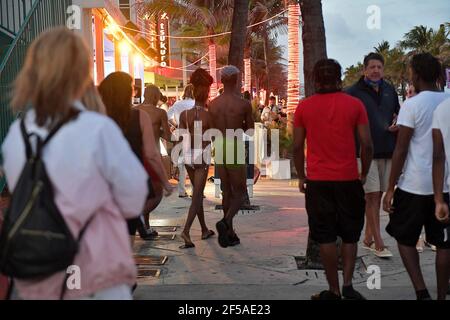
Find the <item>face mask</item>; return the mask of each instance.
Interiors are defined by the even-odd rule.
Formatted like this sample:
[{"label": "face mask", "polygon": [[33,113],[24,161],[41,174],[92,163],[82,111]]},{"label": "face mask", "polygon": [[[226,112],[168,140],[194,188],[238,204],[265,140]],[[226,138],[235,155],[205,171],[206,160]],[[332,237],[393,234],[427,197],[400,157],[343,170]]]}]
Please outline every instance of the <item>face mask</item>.
[{"label": "face mask", "polygon": [[366,84],[372,87],[380,87],[382,85],[383,81],[383,79],[381,79],[377,81],[371,81],[370,79],[366,78],[364,80]]}]

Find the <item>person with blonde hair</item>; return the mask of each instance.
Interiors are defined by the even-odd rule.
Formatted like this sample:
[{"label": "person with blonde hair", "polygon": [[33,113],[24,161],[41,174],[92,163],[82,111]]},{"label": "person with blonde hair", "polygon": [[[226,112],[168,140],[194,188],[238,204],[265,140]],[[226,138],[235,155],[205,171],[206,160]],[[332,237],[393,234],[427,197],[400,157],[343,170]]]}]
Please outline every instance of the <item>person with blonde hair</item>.
[{"label": "person with blonde hair", "polygon": [[95,82],[91,82],[88,86],[81,100],[81,101],[86,108],[87,110],[97,112],[106,115],[106,108],[104,104],[97,88],[94,83]]},{"label": "person with blonde hair", "polygon": [[[46,167],[47,175],[51,183],[54,202],[66,227],[77,241],[78,249],[72,265],[77,267],[77,285],[75,289],[67,285],[67,270],[57,271],[49,276],[27,279],[15,278],[15,286],[20,299],[97,299],[132,300],[131,289],[136,279],[136,271],[125,220],[138,217],[144,205],[148,191],[146,172],[132,152],[120,129],[111,119],[96,112],[87,111],[81,100],[91,82],[91,60],[89,50],[80,36],[65,28],[56,28],[42,34],[32,44],[27,54],[24,66],[15,83],[12,102],[13,109],[24,111],[22,118],[13,123],[2,147],[6,178],[13,195],[25,164],[29,159],[26,149],[31,150],[35,139],[28,138],[46,139],[57,127],[61,127],[41,150],[41,158]],[[72,114],[77,114],[65,123],[60,121]]]}]

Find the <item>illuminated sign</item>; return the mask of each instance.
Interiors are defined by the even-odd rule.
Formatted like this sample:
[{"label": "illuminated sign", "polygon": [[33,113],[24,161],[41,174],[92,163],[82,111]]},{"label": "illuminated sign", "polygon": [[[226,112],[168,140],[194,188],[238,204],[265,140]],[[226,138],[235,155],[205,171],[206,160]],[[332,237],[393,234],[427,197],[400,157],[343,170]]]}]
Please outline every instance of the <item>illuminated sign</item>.
[{"label": "illuminated sign", "polygon": [[159,17],[157,22],[158,38],[159,36],[158,44],[158,48],[159,62],[161,67],[165,67],[170,66],[170,49],[169,26],[169,18],[167,13],[162,13]]}]

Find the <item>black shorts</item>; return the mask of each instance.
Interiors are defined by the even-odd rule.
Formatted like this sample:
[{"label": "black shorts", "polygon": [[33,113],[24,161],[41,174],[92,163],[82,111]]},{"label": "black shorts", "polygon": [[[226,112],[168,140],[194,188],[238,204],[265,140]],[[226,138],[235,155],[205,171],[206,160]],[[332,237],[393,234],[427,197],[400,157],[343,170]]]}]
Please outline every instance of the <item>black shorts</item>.
[{"label": "black shorts", "polygon": [[[435,204],[433,195],[418,195],[406,192],[398,188],[395,190],[393,202],[394,213],[390,215],[390,221],[386,229],[389,234],[396,239],[398,243],[406,246],[415,247],[418,240],[421,234],[423,226],[425,227],[426,241],[434,245],[438,248],[445,249],[450,249],[450,234],[446,235],[450,230],[444,231],[449,228],[449,224],[444,224],[438,221],[435,216]],[[444,198],[447,204],[449,202],[449,195],[445,193]]]},{"label": "black shorts", "polygon": [[354,181],[335,182],[315,181],[308,181],[306,188],[306,208],[308,215],[309,226],[312,239],[320,244],[324,244],[336,242],[338,236],[342,238],[343,242],[351,244],[356,243],[359,241],[364,224],[365,210],[365,194],[361,182],[358,180]]}]

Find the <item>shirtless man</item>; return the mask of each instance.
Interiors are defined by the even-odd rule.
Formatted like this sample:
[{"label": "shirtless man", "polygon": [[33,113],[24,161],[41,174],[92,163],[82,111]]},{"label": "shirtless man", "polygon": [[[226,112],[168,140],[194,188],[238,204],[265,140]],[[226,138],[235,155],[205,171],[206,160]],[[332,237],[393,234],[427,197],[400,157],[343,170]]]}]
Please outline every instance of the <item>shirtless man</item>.
[{"label": "shirtless man", "polygon": [[138,107],[147,112],[152,120],[152,122],[155,140],[159,146],[160,137],[167,141],[171,142],[171,133],[169,128],[167,112],[157,106],[160,99],[161,95],[159,88],[153,85],[150,85],[146,87],[144,94],[144,103]]},{"label": "shirtless man", "polygon": [[[235,89],[237,84],[239,69],[233,66],[227,66],[222,70],[221,79],[224,86],[224,93],[211,102],[209,110],[211,114],[212,122],[212,127],[219,130],[222,134],[224,138],[216,138],[214,142],[216,153],[215,163],[222,185],[223,197],[224,219],[218,222],[216,226],[219,234],[219,243],[221,247],[234,246],[240,244],[240,240],[236,234],[233,227],[233,218],[238,212],[245,201],[246,187],[246,179],[245,146],[242,135],[235,138],[235,136],[226,135],[226,130],[243,130],[254,129],[254,122],[252,114],[252,108],[250,102],[243,99],[237,94]],[[217,154],[223,153],[222,159],[218,159]],[[230,153],[235,153],[233,158]]]},{"label": "shirtless man", "polygon": [[[144,103],[138,107],[138,108],[147,112],[151,119],[156,145],[160,151],[160,139],[162,138],[169,142],[171,141],[171,134],[168,123],[168,118],[167,113],[163,110],[158,108],[157,105],[161,97],[161,93],[158,87],[150,85],[146,87],[144,94]],[[147,229],[150,229],[149,219],[149,215],[161,202],[163,195],[163,185],[156,174],[150,166],[146,165],[145,166],[150,176],[155,193],[155,197],[148,201],[145,211],[144,218]],[[155,236],[156,232],[154,232]]]}]

